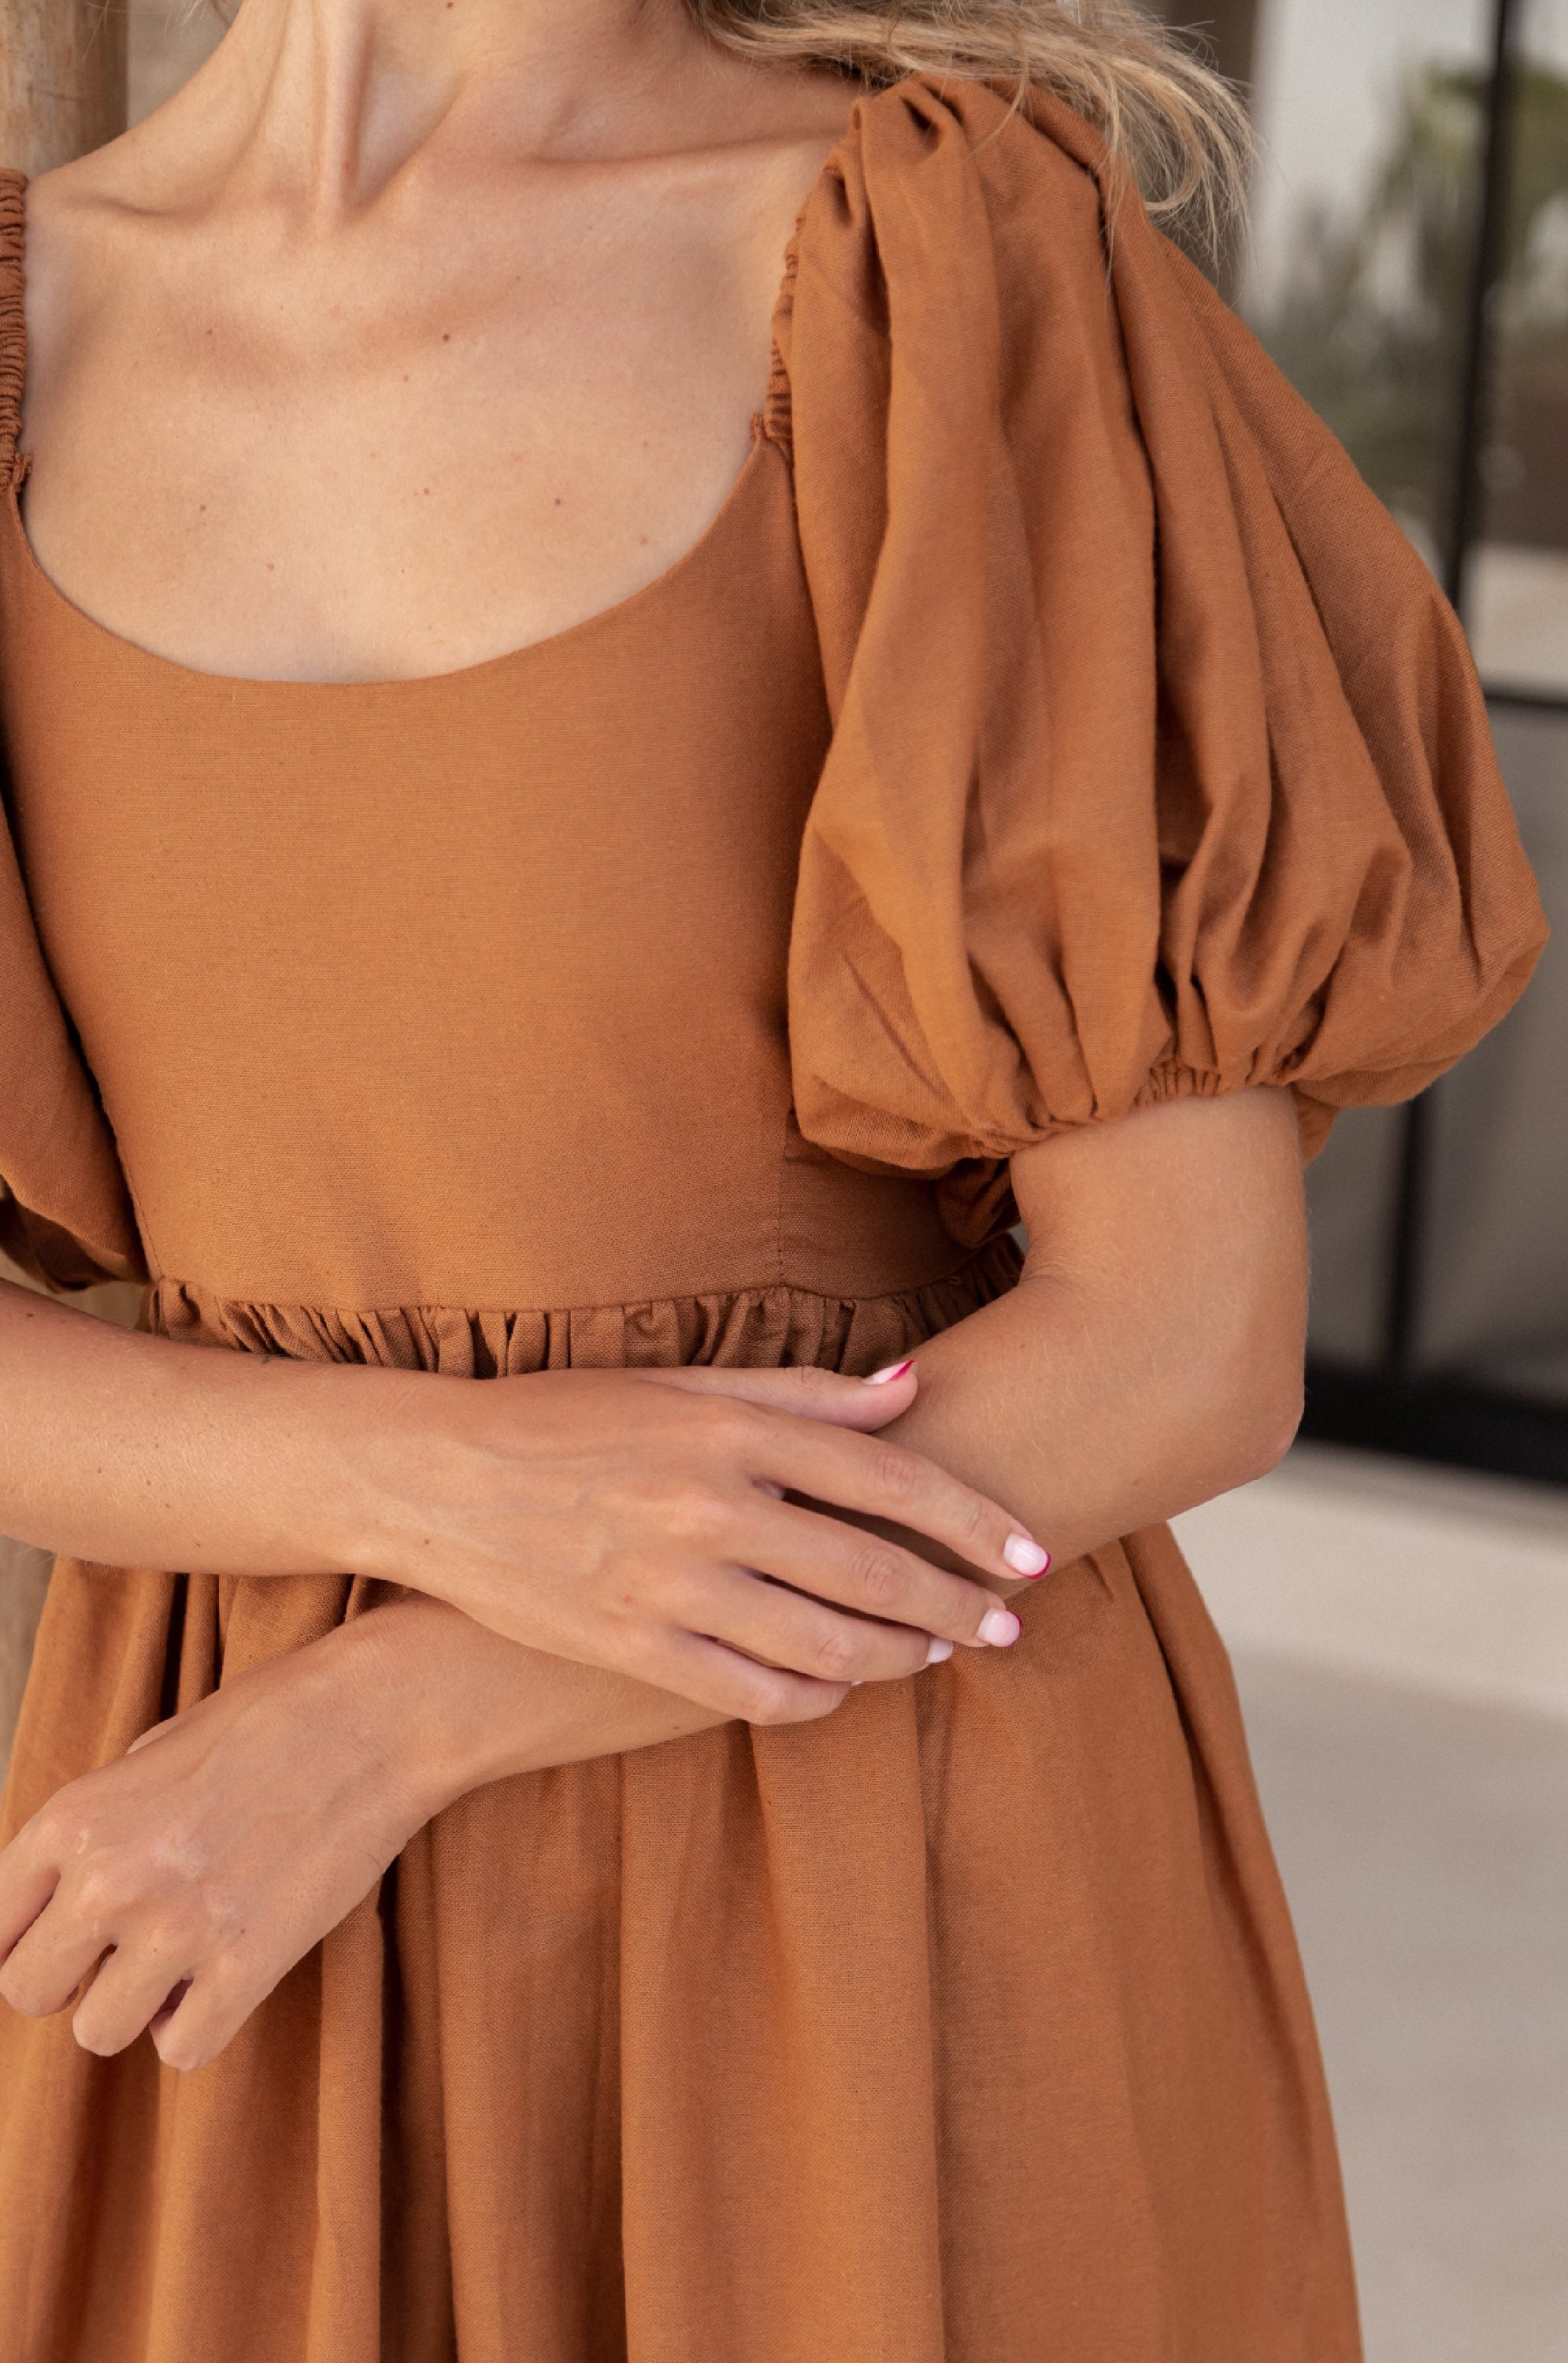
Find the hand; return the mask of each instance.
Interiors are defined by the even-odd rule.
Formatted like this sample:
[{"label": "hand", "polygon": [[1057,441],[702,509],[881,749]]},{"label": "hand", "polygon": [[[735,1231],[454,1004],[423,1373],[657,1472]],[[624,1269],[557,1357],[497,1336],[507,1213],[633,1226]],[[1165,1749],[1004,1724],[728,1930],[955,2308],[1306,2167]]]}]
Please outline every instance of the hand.
[{"label": "hand", "polygon": [[903,1678],[963,1644],[1009,1646],[1019,1624],[988,1589],[846,1519],[877,1520],[925,1538],[1000,1582],[1043,1572],[1047,1556],[1005,1511],[923,1457],[866,1434],[906,1412],[915,1395],[913,1366],[876,1383],[814,1370],[569,1370],[474,1384],[414,1379],[360,1458],[372,1503],[364,1527],[345,1537],[349,1564],[449,1603],[507,1638],[637,1679],[725,1715],[772,1724],[818,1715],[854,1681]]},{"label": "hand", "polygon": [[289,1969],[372,1890],[391,1861],[445,1798],[417,1794],[402,1734],[392,1729],[398,1696],[382,1693],[357,1632],[372,1615],[315,1647],[251,1671],[143,1737],[124,1758],[67,1785],[0,1852],[0,1997],[29,2017],[59,2013],[91,1977],[73,2020],[77,2041],[93,2053],[116,2054],[149,2026],[160,2055],[173,2067],[198,2068],[215,2055]]},{"label": "hand", "polygon": [[[483,1381],[230,1351],[123,1332],[0,1281],[0,1530],[98,1564],[265,1578],[364,1570],[452,1601],[508,1636],[662,1687],[726,1716],[777,1721],[823,1712],[823,1681],[898,1677],[960,1641],[1010,1641],[1019,1628],[983,1587],[1043,1571],[1044,1556],[994,1503],[920,1453],[874,1435],[914,1402],[911,1371],[878,1386],[816,1370],[564,1371]],[[922,1554],[951,1562],[937,1575]]]}]

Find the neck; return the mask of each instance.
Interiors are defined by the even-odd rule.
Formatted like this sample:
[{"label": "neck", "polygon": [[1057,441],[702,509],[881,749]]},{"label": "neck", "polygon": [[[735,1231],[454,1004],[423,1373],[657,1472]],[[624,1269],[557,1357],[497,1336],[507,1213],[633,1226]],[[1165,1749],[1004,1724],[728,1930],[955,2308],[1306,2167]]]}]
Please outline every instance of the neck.
[{"label": "neck", "polygon": [[433,150],[457,161],[635,152],[646,136],[656,145],[657,97],[675,75],[687,83],[712,71],[720,54],[696,28],[682,0],[247,0],[215,56],[173,104],[186,108],[214,162],[249,163],[275,196],[287,196],[314,215],[342,216],[370,203],[415,157]]}]

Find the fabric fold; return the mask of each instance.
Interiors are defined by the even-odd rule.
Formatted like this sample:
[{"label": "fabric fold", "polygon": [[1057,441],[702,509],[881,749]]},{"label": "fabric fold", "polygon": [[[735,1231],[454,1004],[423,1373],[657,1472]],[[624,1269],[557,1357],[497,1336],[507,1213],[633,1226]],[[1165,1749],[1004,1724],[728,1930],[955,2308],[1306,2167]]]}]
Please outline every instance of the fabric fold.
[{"label": "fabric fold", "polygon": [[293,1359],[348,1362],[483,1378],[564,1368],[782,1367],[801,1365],[868,1373],[1011,1290],[1022,1261],[1016,1240],[1004,1233],[948,1277],[883,1296],[847,1299],[782,1285],[620,1304],[521,1311],[425,1305],[362,1310],[238,1302],[178,1281],[160,1280],[149,1291],[143,1319],[148,1329],[184,1341]]},{"label": "fabric fold", "polygon": [[[127,1191],[107,1122],[56,993],[38,935],[10,832],[6,784],[0,757],[0,1249],[33,1276],[62,1287],[144,1276],[144,1265]],[[0,497],[16,498],[13,479],[20,428],[26,359],[24,250],[26,177],[14,170],[0,171]]]},{"label": "fabric fold", "polygon": [[796,1102],[806,1136],[851,1161],[937,1174],[962,1158],[1000,1159],[1059,1129],[1185,1093],[1292,1084],[1311,1149],[1341,1107],[1408,1096],[1471,1047],[1522,991],[1546,932],[1493,753],[1478,683],[1457,622],[1423,563],[1331,437],[1194,269],[1154,229],[1128,178],[1088,124],[1044,93],[1016,113],[991,89],[915,77],[862,105],[802,216],[775,332],[786,392],[771,403],[772,431],[792,452],[801,535],[835,733],[805,834],[791,952],[790,1004]]}]

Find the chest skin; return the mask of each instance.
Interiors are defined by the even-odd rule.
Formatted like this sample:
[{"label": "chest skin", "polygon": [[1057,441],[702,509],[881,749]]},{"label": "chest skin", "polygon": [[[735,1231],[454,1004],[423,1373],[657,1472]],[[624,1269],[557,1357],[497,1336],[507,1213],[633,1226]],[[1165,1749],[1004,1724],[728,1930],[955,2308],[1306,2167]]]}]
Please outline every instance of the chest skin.
[{"label": "chest skin", "polygon": [[755,136],[647,154],[527,157],[483,143],[429,142],[360,205],[325,222],[180,154],[171,132],[152,156],[135,145],[160,122],[29,191],[26,524],[39,563],[84,613],[141,647],[202,671],[256,678],[368,680],[433,674],[481,661],[580,623],[654,580],[701,535],[740,471],[767,381],[770,323],[793,223],[848,110],[843,88],[806,82]]}]

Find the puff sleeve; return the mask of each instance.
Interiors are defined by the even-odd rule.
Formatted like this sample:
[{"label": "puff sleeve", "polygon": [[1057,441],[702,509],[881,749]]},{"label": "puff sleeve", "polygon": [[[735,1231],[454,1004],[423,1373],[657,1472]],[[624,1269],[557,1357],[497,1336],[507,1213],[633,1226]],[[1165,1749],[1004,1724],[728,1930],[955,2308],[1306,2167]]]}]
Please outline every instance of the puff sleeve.
[{"label": "puff sleeve", "polygon": [[[53,985],[39,939],[9,827],[5,763],[0,760],[0,1250],[34,1276],[59,1287],[146,1276],[138,1236],[113,1137]],[[22,303],[23,175],[0,172],[0,491],[8,498],[15,477],[25,351]],[[12,653],[0,646],[0,674]]]},{"label": "puff sleeve", "polygon": [[94,1089],[75,1049],[38,947],[9,836],[0,827],[0,1248],[15,1263],[55,1286],[79,1286],[106,1278],[142,1278],[145,1265],[113,1141]]},{"label": "puff sleeve", "polygon": [[791,453],[802,552],[817,621],[834,735],[804,834],[791,947],[789,1009],[798,1114],[806,1136],[850,1162],[943,1175],[962,1160],[1000,1160],[1058,1130],[1172,1097],[1265,1083],[1293,1086],[1309,1152],[1342,1107],[1411,1094],[1465,1051],[1521,993],[1546,934],[1460,627],[1427,570],[1331,437],[1203,280],[1158,233],[1089,126],[1048,95],[1017,114],[986,86],[909,80],[865,102],[802,216],[777,326],[773,417]]}]

